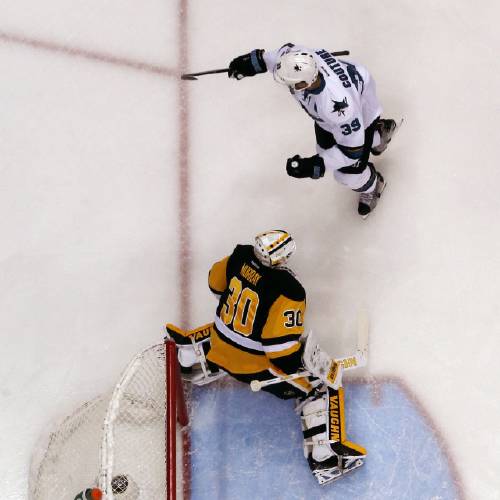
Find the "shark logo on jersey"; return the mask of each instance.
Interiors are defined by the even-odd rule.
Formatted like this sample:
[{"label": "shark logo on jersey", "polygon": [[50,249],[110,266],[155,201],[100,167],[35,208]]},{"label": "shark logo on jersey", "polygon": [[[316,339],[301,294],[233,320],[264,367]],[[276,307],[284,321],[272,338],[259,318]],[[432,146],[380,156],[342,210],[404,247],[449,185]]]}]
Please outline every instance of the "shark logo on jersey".
[{"label": "shark logo on jersey", "polygon": [[345,109],[349,106],[347,102],[347,97],[344,97],[343,101],[338,101],[332,100],[333,104],[333,106],[332,113],[338,112],[338,116],[345,115]]}]

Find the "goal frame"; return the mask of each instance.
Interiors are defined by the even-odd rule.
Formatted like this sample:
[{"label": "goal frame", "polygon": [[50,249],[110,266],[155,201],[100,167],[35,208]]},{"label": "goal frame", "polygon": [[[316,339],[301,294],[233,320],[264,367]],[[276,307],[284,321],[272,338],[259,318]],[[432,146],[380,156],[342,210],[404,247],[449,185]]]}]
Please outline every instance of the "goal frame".
[{"label": "goal frame", "polygon": [[[115,498],[114,489],[116,480],[125,476],[126,488],[130,486],[133,493],[143,486],[151,492],[151,487],[156,488],[154,497],[175,500],[177,493],[177,483],[182,480],[182,495],[185,500],[190,500],[190,473],[189,452],[190,444],[188,411],[185,394],[187,386],[182,382],[175,343],[169,338],[164,341],[148,347],[135,355],[122,372],[118,381],[111,390],[80,405],[69,415],[55,422],[35,447],[31,459],[29,479],[29,500],[46,500],[57,497],[72,498],[80,489],[93,487],[107,498]],[[140,465],[135,476],[134,463]],[[128,472],[132,473],[130,485],[127,478]],[[141,446],[142,442],[148,443],[154,447]],[[133,444],[134,434],[139,441]],[[148,459],[154,460],[147,466]],[[132,457],[129,462],[124,457]],[[141,422],[145,426],[140,430]],[[177,453],[177,446],[182,449]]]},{"label": "goal frame", "polygon": [[[189,424],[189,420],[184,389],[180,373],[180,369],[177,357],[177,350],[175,342],[170,339],[164,339],[165,370],[164,374],[165,388],[165,477],[166,485],[165,496],[166,500],[176,500],[177,492],[177,422],[181,427],[183,447],[189,446],[189,439],[186,438],[185,427]],[[111,477],[109,470],[114,461],[113,425],[115,417],[118,413],[122,390],[127,387],[129,380],[135,375],[137,367],[142,363],[141,356],[152,347],[149,347],[133,359],[126,368],[122,377],[114,389],[103,426],[103,440],[101,448],[101,484],[105,491],[110,491]],[[186,467],[185,460],[186,450],[182,450],[182,473],[183,477]],[[184,485],[183,489],[185,494],[190,489]],[[184,479],[189,481],[189,477]]]},{"label": "goal frame", "polygon": [[176,476],[177,472],[176,461],[177,422],[182,427],[188,426],[189,421],[187,409],[177,356],[175,342],[171,340],[165,340],[165,389],[166,393],[165,398],[166,410],[165,429],[166,435],[165,444],[166,448],[165,452],[166,458],[166,500],[176,500]]}]

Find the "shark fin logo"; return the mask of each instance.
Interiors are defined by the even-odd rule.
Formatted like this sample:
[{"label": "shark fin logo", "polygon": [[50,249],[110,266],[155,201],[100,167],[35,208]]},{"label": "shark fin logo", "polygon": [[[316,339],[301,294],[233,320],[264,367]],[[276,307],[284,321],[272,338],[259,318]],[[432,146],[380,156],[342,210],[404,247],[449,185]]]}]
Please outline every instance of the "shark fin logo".
[{"label": "shark fin logo", "polygon": [[338,112],[338,116],[345,115],[345,109],[349,106],[347,102],[347,97],[345,97],[342,101],[338,101],[332,100],[333,104],[333,106],[332,113]]}]

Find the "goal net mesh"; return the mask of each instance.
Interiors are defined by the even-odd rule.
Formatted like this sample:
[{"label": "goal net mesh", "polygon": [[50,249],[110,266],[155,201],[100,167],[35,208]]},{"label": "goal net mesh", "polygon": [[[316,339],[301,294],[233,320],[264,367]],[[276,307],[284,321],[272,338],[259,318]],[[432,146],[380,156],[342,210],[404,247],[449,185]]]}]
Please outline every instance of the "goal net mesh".
[{"label": "goal net mesh", "polygon": [[106,500],[164,500],[166,495],[165,441],[165,345],[161,344],[148,348],[139,354],[130,362],[113,391],[81,406],[72,414],[63,420],[34,456],[30,476],[30,500],[73,500],[78,493],[86,488],[97,486],[102,490]]}]

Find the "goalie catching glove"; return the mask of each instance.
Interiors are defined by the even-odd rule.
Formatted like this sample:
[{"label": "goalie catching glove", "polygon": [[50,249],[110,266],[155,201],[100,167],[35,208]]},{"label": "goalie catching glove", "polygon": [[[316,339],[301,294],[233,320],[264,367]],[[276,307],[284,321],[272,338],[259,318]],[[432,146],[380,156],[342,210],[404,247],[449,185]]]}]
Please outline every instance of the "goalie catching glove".
[{"label": "goalie catching glove", "polygon": [[308,158],[302,158],[298,154],[287,160],[286,166],[287,174],[292,177],[297,178],[307,178],[318,179],[324,176],[325,171],[325,167],[323,159],[318,154]]},{"label": "goalie catching glove", "polygon": [[335,390],[342,386],[342,377],[344,368],[343,364],[338,362],[330,357],[316,342],[312,330],[305,337],[305,343],[302,357],[302,361],[305,369],[309,371],[313,377],[318,378],[325,385]]}]

